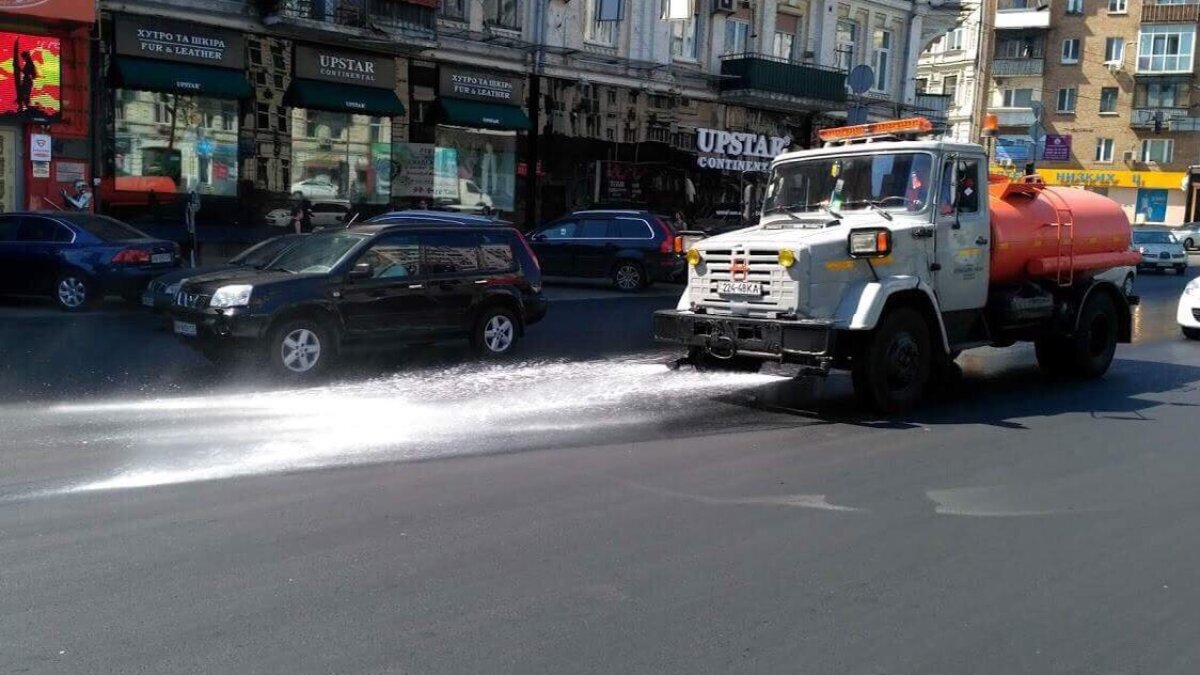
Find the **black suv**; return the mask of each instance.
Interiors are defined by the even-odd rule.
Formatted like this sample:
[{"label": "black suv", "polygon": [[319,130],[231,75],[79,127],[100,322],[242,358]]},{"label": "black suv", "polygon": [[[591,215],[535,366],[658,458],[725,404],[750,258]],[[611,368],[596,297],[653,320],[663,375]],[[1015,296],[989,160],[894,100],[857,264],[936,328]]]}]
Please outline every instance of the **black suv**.
[{"label": "black suv", "polygon": [[610,278],[617,288],[624,291],[636,291],[655,282],[679,278],[686,269],[682,239],[665,219],[646,211],[593,210],[576,212],[540,228],[532,234],[531,242],[547,276]]},{"label": "black suv", "polygon": [[542,319],[547,311],[537,259],[522,236],[511,227],[409,222],[403,224],[370,224],[312,234],[281,255],[266,269],[235,269],[192,278],[183,283],[171,309],[174,333],[215,361],[224,360],[246,347],[257,348],[275,372],[294,377],[310,377],[325,369],[343,348],[359,343],[409,344],[467,337],[477,351],[488,357],[509,354],[526,327]]}]

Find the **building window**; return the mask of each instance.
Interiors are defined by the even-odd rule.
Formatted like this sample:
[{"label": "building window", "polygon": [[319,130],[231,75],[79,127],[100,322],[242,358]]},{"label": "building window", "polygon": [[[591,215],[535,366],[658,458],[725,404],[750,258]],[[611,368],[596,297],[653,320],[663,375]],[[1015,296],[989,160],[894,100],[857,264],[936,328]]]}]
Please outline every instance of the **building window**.
[{"label": "building window", "polygon": [[1069,88],[1063,88],[1058,90],[1057,112],[1062,113],[1074,113],[1076,109],[1077,90],[1074,86]]},{"label": "building window", "polygon": [[671,20],[672,39],[671,46],[673,58],[693,61],[697,60],[700,22],[698,15],[693,15],[685,20]]},{"label": "building window", "polygon": [[1019,89],[1006,89],[1002,90],[1002,107],[1007,108],[1029,108],[1033,100],[1033,88],[1021,88]]},{"label": "building window", "polygon": [[928,92],[928,78],[917,78],[915,81],[915,92],[918,94],[924,94]]},{"label": "building window", "polygon": [[1066,14],[1082,14],[1084,10],[1083,7],[1083,0],[1067,0],[1065,10]]},{"label": "building window", "polygon": [[1127,4],[1128,0],[1108,0],[1108,12],[1111,14],[1127,14]]},{"label": "building window", "polygon": [[745,54],[751,51],[750,46],[750,40],[751,24],[745,21],[730,19],[725,22],[725,35],[724,54],[729,55],[736,55]]},{"label": "building window", "polygon": [[1095,161],[1103,163],[1112,163],[1114,155],[1114,140],[1110,138],[1096,138]]},{"label": "building window", "polygon": [[957,104],[957,84],[958,76],[948,76],[943,79],[942,88],[942,94],[948,97],[951,104]]},{"label": "building window", "polygon": [[964,37],[965,33],[962,28],[957,28],[946,33],[945,48],[946,51],[961,51],[964,47]]},{"label": "building window", "polygon": [[1171,25],[1143,25],[1139,36],[1137,72],[1192,73],[1195,30],[1195,25]]},{"label": "building window", "polygon": [[621,5],[621,0],[588,0],[588,12],[590,19],[586,36],[589,41],[604,45],[612,45],[616,43],[617,29],[622,18]]},{"label": "building window", "polygon": [[794,44],[794,35],[790,33],[776,31],[774,36],[773,49],[772,53],[776,57],[781,59],[790,60],[794,58],[793,54]]},{"label": "building window", "polygon": [[450,19],[461,20],[466,20],[466,0],[442,0],[439,11],[440,16]]},{"label": "building window", "polygon": [[1135,90],[1134,107],[1141,108],[1170,108],[1181,107],[1183,84],[1176,82],[1153,82],[1138,84]]},{"label": "building window", "polygon": [[482,0],[485,24],[508,29],[517,30],[521,29],[519,6],[518,0]]},{"label": "building window", "polygon": [[855,59],[858,37],[858,25],[854,21],[839,19],[836,25],[836,67],[849,71],[855,64]]},{"label": "building window", "polygon": [[1117,113],[1118,87],[1105,87],[1101,89],[1099,111],[1101,113]]},{"label": "building window", "polygon": [[874,32],[874,64],[875,78],[874,89],[881,91],[888,91],[890,82],[890,58],[892,46],[892,31],[877,29]]},{"label": "building window", "polygon": [[122,123],[114,132],[113,168],[115,189],[122,191],[171,193],[186,193],[194,190],[201,195],[237,196],[238,178],[238,101],[117,89],[114,93],[114,117]]},{"label": "building window", "polygon": [[292,108],[292,160],[289,194],[299,194],[311,199],[342,199],[354,202],[385,203],[389,201],[391,190],[391,119],[346,113],[320,111]]},{"label": "building window", "polygon": [[1106,39],[1105,50],[1105,62],[1119,64],[1123,62],[1124,58],[1124,53],[1125,39],[1122,37],[1110,37]]},{"label": "building window", "polygon": [[996,48],[996,58],[1043,58],[1043,40],[1030,37],[999,39]]},{"label": "building window", "polygon": [[1078,64],[1080,56],[1080,38],[1072,38],[1062,41],[1061,63],[1066,64]]},{"label": "building window", "polygon": [[1162,164],[1168,164],[1172,161],[1173,155],[1173,139],[1144,139],[1141,145],[1141,162],[1152,162]]}]

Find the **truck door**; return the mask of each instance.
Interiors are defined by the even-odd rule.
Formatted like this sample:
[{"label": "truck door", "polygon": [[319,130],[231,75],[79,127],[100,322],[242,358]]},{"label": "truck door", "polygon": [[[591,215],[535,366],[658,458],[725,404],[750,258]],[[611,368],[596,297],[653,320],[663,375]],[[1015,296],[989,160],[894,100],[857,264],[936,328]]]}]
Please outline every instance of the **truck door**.
[{"label": "truck door", "polygon": [[[951,155],[943,162],[935,211],[935,226],[936,270],[934,277],[937,296],[943,313],[983,308],[987,302],[991,232],[987,203],[987,178],[984,172],[985,164],[979,156]],[[952,204],[956,189],[958,195],[957,204]]]}]

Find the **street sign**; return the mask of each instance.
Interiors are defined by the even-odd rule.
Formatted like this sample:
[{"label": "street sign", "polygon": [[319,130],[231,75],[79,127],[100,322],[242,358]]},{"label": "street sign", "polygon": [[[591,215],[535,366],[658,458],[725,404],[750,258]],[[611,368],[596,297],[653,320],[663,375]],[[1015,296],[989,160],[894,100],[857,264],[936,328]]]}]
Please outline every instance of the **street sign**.
[{"label": "street sign", "polygon": [[847,111],[847,123],[850,125],[854,125],[865,124],[868,119],[868,110],[866,106],[856,104],[849,107]]},{"label": "street sign", "polygon": [[874,73],[872,68],[865,64],[860,64],[852,69],[848,78],[848,83],[853,93],[857,94],[861,94],[869,90],[874,82]]},{"label": "street sign", "polygon": [[1031,139],[1036,143],[1041,141],[1041,139],[1045,136],[1046,130],[1043,124],[1039,121],[1035,121],[1028,129],[1028,133]]},{"label": "street sign", "polygon": [[1030,101],[1030,108],[1033,112],[1036,120],[1041,121],[1044,117],[1044,104],[1040,101]]}]

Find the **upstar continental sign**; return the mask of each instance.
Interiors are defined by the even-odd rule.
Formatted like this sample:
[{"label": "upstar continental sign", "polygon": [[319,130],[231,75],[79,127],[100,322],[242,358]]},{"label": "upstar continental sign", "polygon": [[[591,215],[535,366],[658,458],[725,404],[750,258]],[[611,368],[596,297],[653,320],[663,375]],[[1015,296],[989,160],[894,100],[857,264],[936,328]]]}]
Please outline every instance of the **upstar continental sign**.
[{"label": "upstar continental sign", "polygon": [[767,172],[772,159],[787,150],[791,143],[791,137],[772,137],[750,133],[739,133],[702,128],[697,130],[697,148],[700,154],[696,164],[701,168],[735,171],[750,171]]}]

